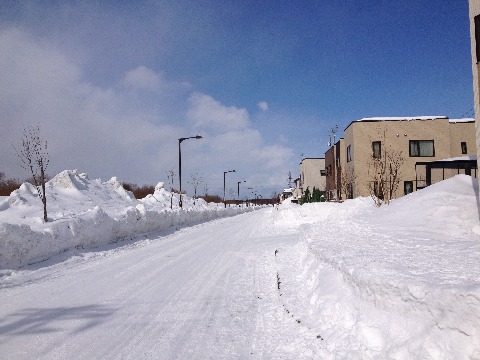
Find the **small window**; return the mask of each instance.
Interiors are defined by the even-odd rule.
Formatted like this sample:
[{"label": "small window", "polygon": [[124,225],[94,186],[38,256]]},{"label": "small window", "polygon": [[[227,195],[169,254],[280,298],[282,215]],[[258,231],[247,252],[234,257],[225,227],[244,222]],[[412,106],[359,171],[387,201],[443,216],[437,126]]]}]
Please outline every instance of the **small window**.
[{"label": "small window", "polygon": [[467,143],[465,142],[461,142],[461,148],[462,154],[467,154]]},{"label": "small window", "polygon": [[372,147],[373,155],[372,155],[374,159],[380,159],[381,157],[381,141],[375,141],[373,142],[372,143]]},{"label": "small window", "polygon": [[322,176],[326,176],[326,170],[320,170],[320,175]]},{"label": "small window", "polygon": [[347,162],[350,162],[352,159],[351,149],[351,145],[348,145],[347,148],[347,155],[346,153],[347,157],[346,155],[347,159]]},{"label": "small window", "polygon": [[435,156],[434,145],[434,141],[432,140],[410,140],[409,143],[409,153],[410,157],[431,157]]},{"label": "small window", "polygon": [[404,194],[406,195],[413,192],[413,181],[404,181]]}]

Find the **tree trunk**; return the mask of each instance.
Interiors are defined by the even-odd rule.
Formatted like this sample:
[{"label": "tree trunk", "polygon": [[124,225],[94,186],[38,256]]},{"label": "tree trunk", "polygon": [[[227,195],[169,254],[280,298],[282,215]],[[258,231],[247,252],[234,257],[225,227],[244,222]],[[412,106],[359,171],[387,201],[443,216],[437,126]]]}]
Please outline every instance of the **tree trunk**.
[{"label": "tree trunk", "polygon": [[44,221],[47,222],[48,222],[47,212],[46,199],[45,179],[45,176],[43,164],[42,165],[40,169],[41,171],[41,182],[42,194],[42,198],[44,217]]}]

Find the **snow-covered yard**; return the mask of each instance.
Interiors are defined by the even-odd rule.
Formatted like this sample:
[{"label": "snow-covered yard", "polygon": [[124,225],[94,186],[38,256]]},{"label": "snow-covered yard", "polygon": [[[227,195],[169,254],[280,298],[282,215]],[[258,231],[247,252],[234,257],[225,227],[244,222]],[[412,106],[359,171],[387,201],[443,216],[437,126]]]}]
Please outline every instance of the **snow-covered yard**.
[{"label": "snow-covered yard", "polygon": [[243,209],[227,210],[202,203],[193,206],[187,198],[187,211],[170,210],[170,194],[159,186],[154,196],[137,202],[115,182],[92,181],[78,172],[64,172],[51,182],[50,223],[41,223],[40,202],[25,188],[0,204],[0,315],[0,354],[7,359],[248,359],[480,359],[480,247],[477,179],[460,175],[407,196],[379,209],[375,208],[371,199],[355,199],[343,203],[287,204],[247,212]]}]

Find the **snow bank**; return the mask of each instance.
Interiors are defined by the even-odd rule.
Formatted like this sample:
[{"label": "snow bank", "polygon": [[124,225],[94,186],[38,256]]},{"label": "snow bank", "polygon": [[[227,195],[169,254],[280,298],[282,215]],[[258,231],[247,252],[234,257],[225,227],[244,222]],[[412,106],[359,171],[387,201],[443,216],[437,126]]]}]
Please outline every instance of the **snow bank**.
[{"label": "snow bank", "polygon": [[[161,231],[173,226],[185,226],[199,223],[222,217],[235,215],[253,209],[234,207],[224,209],[223,204],[208,204],[202,199],[195,200],[183,195],[183,210],[178,207],[178,194],[172,194],[163,188],[163,183],[157,184],[154,194],[140,200],[135,199],[132,193],[125,190],[117,179],[113,178],[106,182],[99,180],[89,180],[87,175],[76,170],[65,170],[46,183],[47,203],[49,222],[45,223],[42,218],[43,214],[42,205],[34,186],[26,183],[0,203],[0,269],[10,269],[45,260],[53,255],[78,247],[91,247],[114,242],[120,239],[128,238],[154,231]],[[174,206],[171,210],[171,199]]]},{"label": "snow bank", "polygon": [[[309,204],[310,208],[298,207],[273,212],[275,225],[286,231],[297,231],[303,242],[280,249],[277,256],[278,272],[282,282],[282,300],[291,313],[323,338],[325,346],[318,358],[378,358],[401,359],[421,358],[430,359],[480,359],[480,236],[474,232],[479,223],[478,210],[478,189],[477,180],[465,175],[459,175],[392,202],[389,206],[375,208],[371,199],[356,199],[340,204]],[[297,223],[297,228],[291,225],[292,221]]]}]

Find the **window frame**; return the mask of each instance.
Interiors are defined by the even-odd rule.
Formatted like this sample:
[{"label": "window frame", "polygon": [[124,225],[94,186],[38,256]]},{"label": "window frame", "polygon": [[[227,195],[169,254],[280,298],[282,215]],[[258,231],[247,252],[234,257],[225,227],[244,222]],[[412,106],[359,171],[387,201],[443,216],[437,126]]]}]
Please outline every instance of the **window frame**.
[{"label": "window frame", "polygon": [[476,58],[476,62],[477,64],[480,63],[480,15],[476,15],[474,18],[475,36]]},{"label": "window frame", "polygon": [[[375,159],[380,159],[382,155],[382,146],[381,141],[372,141],[372,157]],[[378,154],[376,154],[375,147],[376,144],[378,147]]]},{"label": "window frame", "polygon": [[346,160],[347,162],[351,162],[352,160],[352,156],[351,145],[348,145],[347,147],[346,156]]},{"label": "window frame", "polygon": [[[432,140],[409,140],[409,157],[435,157],[435,146],[433,138]],[[432,155],[422,155],[421,153],[421,149],[420,144],[423,143],[430,143],[431,141],[432,147]],[[412,143],[416,143],[416,147],[418,152],[418,155],[412,154]]]},{"label": "window frame", "polygon": [[467,143],[465,142],[461,142],[461,152],[462,154],[466,154],[468,153],[467,148]]}]

